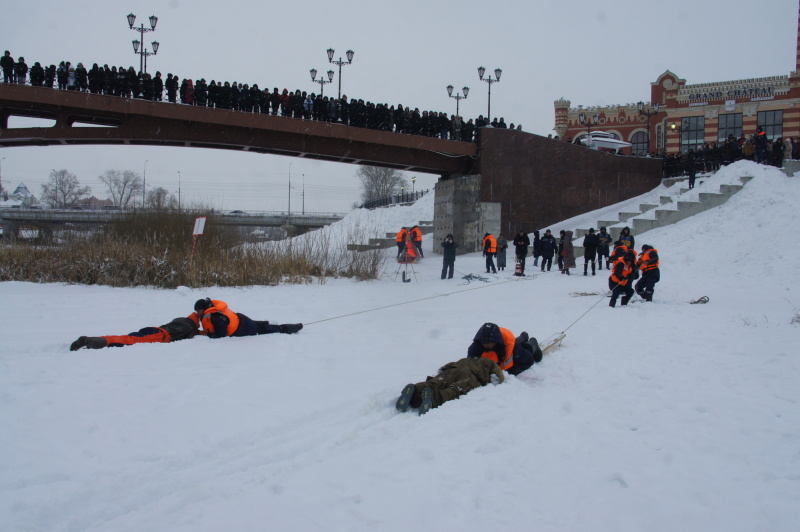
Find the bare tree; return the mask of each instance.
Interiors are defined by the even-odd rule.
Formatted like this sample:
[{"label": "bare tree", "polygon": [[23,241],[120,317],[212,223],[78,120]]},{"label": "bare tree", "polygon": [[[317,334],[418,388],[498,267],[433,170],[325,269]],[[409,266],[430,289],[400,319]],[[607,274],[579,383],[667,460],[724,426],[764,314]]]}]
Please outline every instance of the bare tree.
[{"label": "bare tree", "polygon": [[147,192],[146,199],[146,207],[154,210],[161,211],[167,209],[169,205],[169,192],[162,187],[157,187]]},{"label": "bare tree", "polygon": [[49,176],[49,181],[45,184],[41,185],[42,189],[42,202],[52,208],[61,208],[74,206],[80,200],[88,197],[91,193],[91,188],[88,186],[80,187],[79,182],[76,176],[65,169],[60,170],[52,170]]},{"label": "bare tree", "polygon": [[400,193],[402,187],[408,187],[408,183],[405,177],[400,171],[393,169],[379,167],[365,166],[360,166],[356,174],[361,183],[362,189],[361,199],[363,203],[389,197],[394,194]]},{"label": "bare tree", "polygon": [[121,172],[114,170],[107,170],[105,173],[97,178],[106,185],[111,199],[114,204],[122,208],[127,208],[134,197],[138,197],[142,191],[142,181],[140,176],[134,172],[129,170]]}]

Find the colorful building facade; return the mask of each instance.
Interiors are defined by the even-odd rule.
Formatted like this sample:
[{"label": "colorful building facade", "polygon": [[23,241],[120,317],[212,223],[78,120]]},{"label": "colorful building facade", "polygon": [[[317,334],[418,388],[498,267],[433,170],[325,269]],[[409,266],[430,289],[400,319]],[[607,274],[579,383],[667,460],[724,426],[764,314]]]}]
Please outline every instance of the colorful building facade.
[{"label": "colorful building facade", "polygon": [[668,70],[651,83],[650,102],[642,105],[635,103],[597,107],[571,107],[571,102],[562,98],[554,102],[555,110],[555,133],[562,139],[580,139],[592,130],[602,130],[633,145],[623,153],[642,156],[648,154],[679,153],[706,143],[710,145],[723,142],[731,136],[737,139],[755,134],[758,127],[763,127],[770,139],[793,137],[800,137],[800,5],[798,11],[798,32],[795,70],[785,75],[688,85],[685,80]]}]

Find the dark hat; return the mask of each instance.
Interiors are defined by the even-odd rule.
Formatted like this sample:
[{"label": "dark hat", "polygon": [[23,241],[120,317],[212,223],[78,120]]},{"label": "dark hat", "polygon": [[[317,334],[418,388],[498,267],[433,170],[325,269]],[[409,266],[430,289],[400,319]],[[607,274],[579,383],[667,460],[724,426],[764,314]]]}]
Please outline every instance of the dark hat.
[{"label": "dark hat", "polygon": [[653,247],[649,245],[645,244],[641,248],[643,252],[648,250],[653,249]]},{"label": "dark hat", "polygon": [[209,297],[204,299],[201,299],[197,300],[194,306],[194,310],[197,311],[204,311],[214,305],[212,303]]},{"label": "dark hat", "polygon": [[490,235],[491,234],[487,232],[486,234],[485,232],[484,238]]},{"label": "dark hat", "polygon": [[483,324],[473,339],[483,344],[493,342],[499,342],[503,340],[498,326],[493,323],[488,322]]},{"label": "dark hat", "polygon": [[606,230],[606,227],[605,226],[601,226],[600,229],[601,230]]},{"label": "dark hat", "polygon": [[589,231],[589,233],[593,233],[595,232],[594,228],[590,228]]}]

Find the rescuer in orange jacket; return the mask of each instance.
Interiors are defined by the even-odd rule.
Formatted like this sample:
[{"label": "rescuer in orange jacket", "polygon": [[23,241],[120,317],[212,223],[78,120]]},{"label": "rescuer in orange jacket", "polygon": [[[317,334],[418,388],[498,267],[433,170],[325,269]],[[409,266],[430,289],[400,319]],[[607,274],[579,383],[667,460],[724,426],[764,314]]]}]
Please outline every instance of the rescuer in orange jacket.
[{"label": "rescuer in orange jacket", "polygon": [[399,258],[401,254],[405,248],[405,244],[409,234],[408,230],[404,227],[396,234],[396,243],[398,250],[397,257]]},{"label": "rescuer in orange jacket", "polygon": [[632,285],[632,280],[634,272],[635,260],[634,255],[630,250],[620,253],[618,247],[614,254],[615,258],[612,267],[611,274],[609,278],[609,287],[612,292],[611,299],[609,305],[612,308],[616,306],[617,298],[622,294],[621,305],[623,306],[627,305],[634,292]]},{"label": "rescuer in orange jacket", "polygon": [[486,233],[483,240],[483,254],[486,258],[486,273],[489,273],[490,269],[495,275],[497,272],[493,259],[497,250],[497,242],[495,237],[491,233]]},{"label": "rescuer in orange jacket", "polygon": [[287,324],[277,325],[271,324],[267,321],[256,321],[241,313],[236,313],[229,309],[226,303],[222,301],[205,298],[197,301],[194,307],[196,311],[188,317],[198,326],[203,328],[201,333],[213,338],[217,338],[229,336],[247,336],[276,333],[295,333],[303,328],[303,324]]},{"label": "rescuer in orange jacket", "polygon": [[422,250],[422,232],[420,228],[415,224],[410,231],[410,236],[416,251],[420,258],[425,258]]},{"label": "rescuer in orange jacket", "polygon": [[179,317],[166,324],[159,327],[146,327],[126,335],[92,337],[82,336],[70,345],[70,351],[75,351],[84,347],[91,349],[98,349],[108,347],[121,347],[141,343],[167,343],[194,337],[198,332],[198,326],[190,318]]},{"label": "rescuer in orange jacket", "polygon": [[529,337],[528,332],[523,332],[517,337],[509,330],[487,322],[477,332],[467,352],[468,358],[487,358],[498,364],[502,370],[508,371],[511,375],[517,375],[542,360],[542,352],[536,339]]},{"label": "rescuer in orange jacket", "polygon": [[636,283],[635,288],[636,293],[646,301],[652,302],[653,298],[655,284],[660,281],[660,260],[658,255],[658,251],[648,244],[642,246],[642,252],[637,261],[638,268],[641,272],[641,279]]}]

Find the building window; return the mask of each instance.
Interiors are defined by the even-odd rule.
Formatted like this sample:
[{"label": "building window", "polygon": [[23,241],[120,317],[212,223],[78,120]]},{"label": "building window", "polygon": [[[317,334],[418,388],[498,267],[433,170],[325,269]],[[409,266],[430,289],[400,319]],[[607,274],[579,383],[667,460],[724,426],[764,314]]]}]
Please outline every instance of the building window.
[{"label": "building window", "polygon": [[783,136],[783,110],[777,110],[773,111],[766,111],[758,112],[758,119],[757,124],[759,127],[763,127],[766,134],[769,139],[773,140]]},{"label": "building window", "polygon": [[630,141],[632,145],[631,148],[631,154],[635,156],[645,156],[649,153],[648,144],[647,133],[641,131],[637,131],[632,137]]},{"label": "building window", "polygon": [[660,123],[656,125],[656,150],[657,154],[660,154],[662,150],[663,146],[662,137],[662,126]]},{"label": "building window", "polygon": [[687,117],[682,120],[681,131],[681,143],[680,150],[682,154],[690,149],[697,151],[698,147],[702,146],[704,142],[704,116]]},{"label": "building window", "polygon": [[737,113],[735,114],[723,114],[719,115],[718,140],[719,142],[723,142],[731,136],[736,139],[740,138],[742,135],[742,113]]}]

